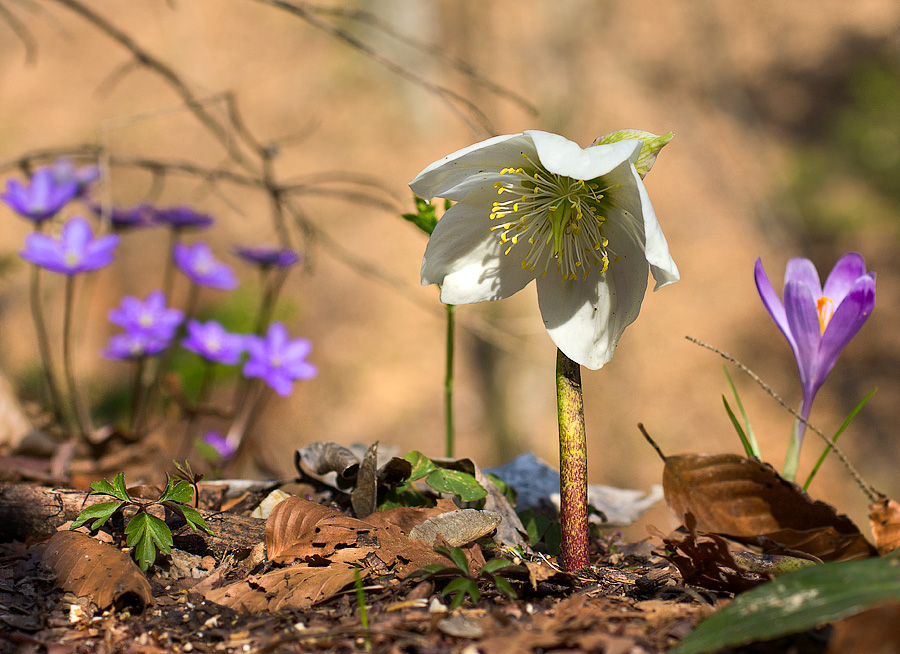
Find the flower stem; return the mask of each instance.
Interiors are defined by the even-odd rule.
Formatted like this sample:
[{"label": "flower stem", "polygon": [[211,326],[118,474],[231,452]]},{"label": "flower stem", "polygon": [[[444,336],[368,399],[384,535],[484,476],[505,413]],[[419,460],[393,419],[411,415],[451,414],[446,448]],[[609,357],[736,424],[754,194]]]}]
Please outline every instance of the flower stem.
[{"label": "flower stem", "polygon": [[446,343],[446,356],[444,390],[445,410],[445,456],[452,458],[454,454],[454,426],[453,403],[454,381],[453,363],[454,355],[454,338],[455,322],[454,315],[455,305],[446,303],[447,320]]},{"label": "flower stem", "polygon": [[52,357],[46,325],[44,319],[41,301],[40,276],[40,268],[33,264],[31,273],[30,288],[30,305],[36,333],[43,372],[49,397],[53,412],[60,426],[71,431],[72,427],[70,414],[65,408],[62,395],[54,375]]},{"label": "flower stem", "polygon": [[82,437],[87,441],[92,433],[92,428],[89,414],[81,399],[75,377],[72,356],[71,337],[75,275],[66,275],[64,323],[63,328],[63,365],[74,414]]},{"label": "flower stem", "polygon": [[560,454],[560,512],[562,539],[561,546],[561,564],[564,571],[574,571],[589,565],[587,502],[587,454],[580,366],[558,350],[557,356],[556,377],[558,407]]},{"label": "flower stem", "polygon": [[143,377],[146,366],[147,356],[140,356],[135,363],[135,373],[132,388],[132,392],[129,421],[129,432],[134,435],[137,420],[140,413],[145,390],[143,382]]},{"label": "flower stem", "polygon": [[799,466],[800,452],[806,429],[806,421],[810,415],[813,398],[804,393],[803,400],[799,411],[799,415],[804,420],[796,419],[794,422],[792,433],[788,446],[784,465],[782,471],[781,476],[788,481],[795,482]]}]

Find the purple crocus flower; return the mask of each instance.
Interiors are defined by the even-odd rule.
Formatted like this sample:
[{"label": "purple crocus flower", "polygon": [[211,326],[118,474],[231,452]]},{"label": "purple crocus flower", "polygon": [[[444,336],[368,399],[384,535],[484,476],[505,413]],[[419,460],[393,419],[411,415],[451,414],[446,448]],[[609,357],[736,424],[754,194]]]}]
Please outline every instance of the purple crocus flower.
[{"label": "purple crocus flower", "polygon": [[236,448],[230,444],[226,438],[221,433],[214,431],[209,431],[203,438],[203,443],[211,447],[223,461],[227,461],[233,458],[236,453]]},{"label": "purple crocus flower", "polygon": [[294,265],[300,261],[301,257],[299,253],[293,249],[269,246],[251,246],[243,247],[239,246],[234,248],[234,252],[243,259],[264,269],[273,268],[287,268]]},{"label": "purple crocus flower", "polygon": [[[755,267],[755,279],[759,294],[766,308],[792,348],[798,365],[803,395],[799,414],[807,420],[815,396],[835,364],[841,352],[860,329],[871,313],[875,303],[875,274],[866,270],[864,258],[856,253],[848,253],[838,261],[827,278],[823,289],[814,264],[809,259],[795,258],[788,261],[785,275],[784,300],[782,305],[758,258]],[[799,451],[806,425],[799,421],[795,428],[793,446]]]},{"label": "purple crocus flower", "polygon": [[168,226],[177,230],[181,230],[190,228],[195,229],[204,229],[212,225],[215,220],[209,215],[197,212],[191,208],[186,206],[180,206],[163,209],[155,209],[153,219],[156,223]]},{"label": "purple crocus flower", "polygon": [[202,242],[199,242],[189,246],[179,242],[174,245],[174,260],[179,269],[195,284],[224,290],[232,290],[238,287],[238,282],[231,268],[227,265],[215,259],[209,246]]},{"label": "purple crocus flower", "polygon": [[84,217],[75,217],[68,221],[62,228],[59,239],[37,232],[29,234],[26,238],[25,247],[20,253],[21,257],[38,266],[56,272],[69,275],[100,269],[110,264],[114,259],[114,251],[119,242],[119,235],[106,235],[95,239],[89,223]]},{"label": "purple crocus flower", "polygon": [[166,299],[163,291],[155,291],[148,294],[144,301],[132,296],[123,297],[119,307],[111,310],[108,315],[111,322],[122,327],[130,334],[143,335],[152,340],[158,340],[168,343],[174,336],[185,315],[180,309],[166,307]]},{"label": "purple crocus flower", "polygon": [[0,199],[23,217],[36,223],[40,223],[52,217],[79,194],[79,186],[76,180],[68,179],[58,180],[51,167],[43,167],[34,172],[27,186],[15,179],[7,180],[6,190],[0,195]]},{"label": "purple crocus flower", "polygon": [[238,365],[245,348],[245,337],[241,335],[230,333],[219,323],[215,321],[209,321],[205,324],[195,320],[191,320],[187,323],[188,335],[181,343],[183,347],[213,362],[229,365]]},{"label": "purple crocus flower", "polygon": [[129,330],[124,333],[113,335],[110,339],[106,349],[101,353],[104,358],[115,360],[138,359],[159,354],[169,346],[170,339],[160,339],[138,330]]},{"label": "purple crocus flower", "polygon": [[293,380],[314,378],[317,374],[316,367],[305,360],[312,348],[310,341],[302,338],[291,340],[283,323],[274,321],[269,327],[265,337],[252,335],[246,337],[246,347],[249,357],[243,368],[243,375],[248,378],[261,378],[281,396],[287,396],[291,393]]}]

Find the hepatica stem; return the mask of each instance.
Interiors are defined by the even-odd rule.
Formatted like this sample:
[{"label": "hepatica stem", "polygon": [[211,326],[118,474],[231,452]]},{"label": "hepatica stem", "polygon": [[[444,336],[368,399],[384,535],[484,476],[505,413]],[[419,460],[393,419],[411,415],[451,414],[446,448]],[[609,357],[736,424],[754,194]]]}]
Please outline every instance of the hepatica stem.
[{"label": "hepatica stem", "polygon": [[445,456],[451,459],[454,455],[454,427],[453,404],[454,382],[453,360],[454,356],[454,338],[455,320],[454,316],[455,304],[446,304],[447,320],[446,343],[446,359],[444,388],[445,410]]}]

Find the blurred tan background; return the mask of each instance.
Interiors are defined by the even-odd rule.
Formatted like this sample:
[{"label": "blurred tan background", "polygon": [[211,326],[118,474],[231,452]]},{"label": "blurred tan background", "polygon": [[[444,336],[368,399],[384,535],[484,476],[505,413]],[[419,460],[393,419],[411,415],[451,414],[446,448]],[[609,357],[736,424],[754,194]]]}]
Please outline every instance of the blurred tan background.
[{"label": "blurred tan background", "polygon": [[[331,3],[345,15],[312,10],[310,21],[263,2],[247,0],[83,0],[85,4],[177,72],[216,116],[225,117],[221,94],[231,92],[248,127],[263,143],[280,143],[274,173],[283,183],[327,172],[377,179],[379,188],[335,183],[296,197],[318,237],[296,228],[291,235],[308,260],[289,280],[281,311],[293,335],[311,338],[319,379],[298,383],[290,399],[272,401],[254,436],[263,467],[289,475],[293,448],[318,440],[373,442],[442,455],[443,318],[435,287],[420,288],[418,274],[426,238],[397,216],[413,207],[406,183],[428,163],[485,137],[434,95],[311,21],[332,25],[395,65],[471,100],[488,119],[490,134],[544,128],[586,145],[603,133],[624,127],[675,133],[646,182],[683,281],[646,297],[639,320],[626,331],[614,360],[599,372],[584,372],[591,482],[642,488],[659,482],[662,465],[637,432],[642,421],[666,453],[741,451],[719,396],[727,391],[721,358],[684,340],[687,334],[734,354],[796,407],[801,392],[791,351],[759,302],[751,271],[758,255],[779,290],[787,258],[810,256],[824,277],[844,251],[858,250],[878,275],[876,311],[840,360],[817,400],[812,421],[829,433],[871,388],[880,389],[841,441],[868,482],[896,498],[900,493],[897,417],[900,299],[900,5],[890,0],[804,3],[713,0],[560,0],[381,0]],[[27,28],[27,33],[0,19],[0,164],[39,149],[101,142],[113,156],[136,156],[228,167],[224,151],[183,107],[178,95],[151,70],[121,67],[134,59],[120,45],[56,0],[0,2],[1,9]],[[541,324],[533,287],[505,302],[460,307],[457,358],[457,453],[489,467],[529,450],[556,465],[557,445],[553,376],[555,351]],[[252,307],[258,280],[227,251],[235,243],[276,242],[268,206],[262,193],[173,176],[155,188],[148,173],[114,168],[102,191],[127,206],[150,197],[159,205],[189,204],[218,218],[216,230],[195,236],[211,242],[245,282],[235,301],[214,290],[202,294],[206,306]],[[143,295],[158,286],[167,238],[161,230],[127,235],[114,268],[91,278],[77,364],[96,398],[127,381],[127,365],[96,358],[110,331],[104,315],[123,292]],[[27,315],[26,268],[8,270],[0,283],[0,367],[16,379],[34,367],[36,352]],[[767,459],[780,468],[793,419],[754,384],[731,367]],[[860,520],[867,502],[835,459],[829,461],[812,491]],[[16,252],[30,227],[0,206],[3,253]],[[508,91],[494,92],[447,63],[459,58]],[[321,189],[365,191],[379,202],[350,202]],[[384,27],[430,45],[443,59],[404,44]],[[809,435],[801,475],[822,449]],[[383,23],[353,19],[352,11],[370,12]],[[243,475],[255,468],[244,463],[230,472]],[[535,116],[512,93],[535,106]]]}]

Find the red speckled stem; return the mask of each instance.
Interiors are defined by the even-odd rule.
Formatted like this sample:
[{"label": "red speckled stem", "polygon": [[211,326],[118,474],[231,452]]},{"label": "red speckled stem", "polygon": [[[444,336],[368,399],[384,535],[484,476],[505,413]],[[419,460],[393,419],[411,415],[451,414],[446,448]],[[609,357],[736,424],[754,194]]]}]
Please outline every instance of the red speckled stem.
[{"label": "red speckled stem", "polygon": [[587,454],[580,366],[558,350],[556,376],[559,424],[561,495],[560,513],[562,538],[561,549],[561,567],[566,571],[576,571],[589,565],[587,503]]}]

